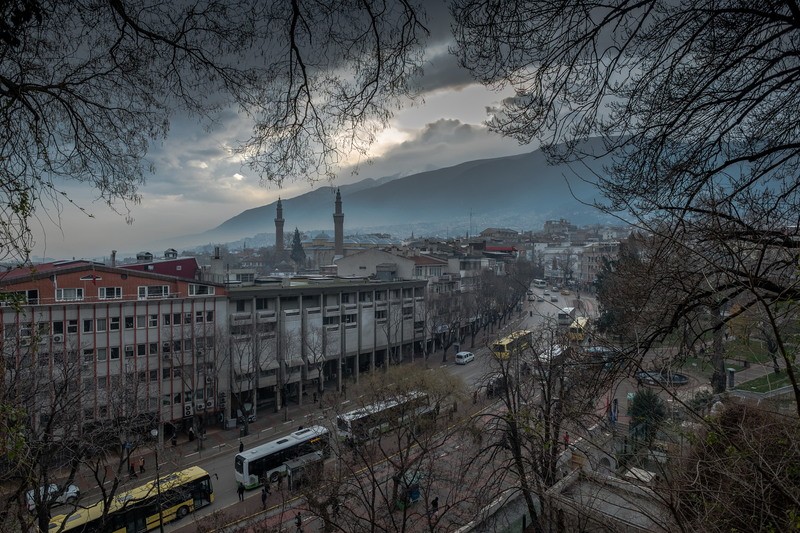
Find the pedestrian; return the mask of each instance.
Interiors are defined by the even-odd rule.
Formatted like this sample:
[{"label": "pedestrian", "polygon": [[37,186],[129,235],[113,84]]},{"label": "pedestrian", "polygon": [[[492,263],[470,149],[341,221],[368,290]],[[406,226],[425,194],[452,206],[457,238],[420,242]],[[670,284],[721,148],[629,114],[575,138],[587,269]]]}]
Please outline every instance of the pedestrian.
[{"label": "pedestrian", "polygon": [[239,444],[239,453],[242,453],[244,449],[244,446],[242,441],[240,439]]},{"label": "pedestrian", "polygon": [[316,403],[317,401],[317,394],[315,391],[313,394],[313,403]]},{"label": "pedestrian", "polygon": [[438,495],[431,500],[431,515],[435,518],[438,512],[438,510],[439,500]]},{"label": "pedestrian", "polygon": [[262,487],[261,496],[262,506],[262,510],[266,510],[266,504],[268,496],[268,492],[266,486]]},{"label": "pedestrian", "polygon": [[145,471],[145,460],[143,456],[140,456],[139,461],[139,469],[140,473],[144,473]]},{"label": "pedestrian", "polygon": [[129,461],[129,473],[131,477],[137,477],[135,463],[135,461],[132,457]]},{"label": "pedestrian", "polygon": [[172,446],[177,446],[177,433],[173,433],[172,437],[171,438],[171,442]]},{"label": "pedestrian", "polygon": [[302,533],[302,518],[300,513],[297,513],[295,519],[295,524],[297,529],[297,533]]},{"label": "pedestrian", "polygon": [[238,483],[237,491],[240,503],[244,501],[244,498],[245,488],[242,482]]}]

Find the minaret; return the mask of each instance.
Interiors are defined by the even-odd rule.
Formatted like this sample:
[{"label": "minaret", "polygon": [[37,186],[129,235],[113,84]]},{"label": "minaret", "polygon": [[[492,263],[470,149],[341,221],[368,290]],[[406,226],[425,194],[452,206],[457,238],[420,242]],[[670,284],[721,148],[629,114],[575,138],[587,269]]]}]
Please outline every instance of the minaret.
[{"label": "minaret", "polygon": [[343,256],[343,225],[344,215],[342,211],[342,205],[340,191],[337,187],[335,203],[335,211],[333,215],[334,223],[334,252],[335,256]]},{"label": "minaret", "polygon": [[284,251],[284,221],[281,200],[279,196],[276,209],[276,218],[274,218],[276,235],[275,242],[275,248],[276,254],[282,254]]}]

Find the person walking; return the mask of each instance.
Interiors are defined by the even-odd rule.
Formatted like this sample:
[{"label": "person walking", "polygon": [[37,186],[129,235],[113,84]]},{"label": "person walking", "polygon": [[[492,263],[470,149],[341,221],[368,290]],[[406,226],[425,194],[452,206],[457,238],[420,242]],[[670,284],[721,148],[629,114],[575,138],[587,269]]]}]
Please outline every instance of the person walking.
[{"label": "person walking", "polygon": [[139,471],[140,473],[144,473],[145,471],[145,460],[143,456],[140,456],[139,461]]},{"label": "person walking", "polygon": [[240,439],[239,444],[239,453],[243,452],[244,448],[243,442]]},{"label": "person walking", "polygon": [[245,488],[242,482],[238,483],[237,491],[240,503],[241,502],[243,502],[245,498],[244,499]]},{"label": "person walking", "polygon": [[131,478],[135,478],[138,477],[136,473],[136,468],[135,459],[131,458],[129,461],[129,473]]},{"label": "person walking", "polygon": [[303,532],[302,527],[302,518],[300,513],[297,513],[295,519],[296,531],[297,533],[301,533]]},{"label": "person walking", "polygon": [[439,500],[438,495],[431,500],[431,514],[434,519],[436,517],[438,512]]},{"label": "person walking", "polygon": [[262,510],[266,510],[266,504],[268,496],[268,491],[266,486],[264,486],[263,488],[262,486],[261,496],[262,506]]}]

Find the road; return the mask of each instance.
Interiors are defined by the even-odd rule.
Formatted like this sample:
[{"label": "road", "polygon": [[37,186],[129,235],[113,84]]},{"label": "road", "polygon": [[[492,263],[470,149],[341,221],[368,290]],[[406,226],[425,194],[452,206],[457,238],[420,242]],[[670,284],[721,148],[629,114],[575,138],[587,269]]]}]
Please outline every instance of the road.
[{"label": "road", "polygon": [[[226,511],[233,517],[261,514],[260,491],[247,491],[245,503],[239,503],[233,473],[234,458],[237,451],[234,442],[205,450],[199,453],[188,453],[178,461],[168,458],[160,463],[160,470],[169,471],[192,462],[201,466],[212,474],[215,493],[215,503],[180,522],[164,526],[167,532],[194,531],[198,521],[209,521],[215,512]],[[531,329],[549,321],[555,321],[558,311],[567,306],[579,307],[576,303],[583,301],[587,312],[594,308],[594,302],[590,299],[575,300],[574,296],[558,295],[554,303],[549,296],[542,302],[524,301],[522,312],[515,312],[505,325],[494,333],[494,339],[517,329]],[[485,383],[486,377],[492,370],[492,359],[485,340],[480,335],[476,340],[475,348],[471,348],[468,341],[460,346],[460,350],[475,352],[475,360],[465,365],[454,365],[452,352],[448,353],[447,361],[440,365],[449,373],[462,379],[468,389],[475,390]],[[330,426],[330,422],[318,408],[305,415],[294,413],[297,418],[284,423],[275,421],[273,417],[265,422],[269,426],[261,427],[261,421],[253,426],[253,433],[247,440],[247,448],[278,438],[296,430],[297,426],[318,423]],[[301,502],[288,493],[282,495],[273,493],[269,501],[269,506],[275,513],[279,502],[285,509]],[[428,360],[427,365],[433,365],[440,361],[441,353],[435,353]],[[287,523],[293,521],[294,514],[287,511],[284,517]],[[540,294],[542,290],[537,288],[536,295]]]}]

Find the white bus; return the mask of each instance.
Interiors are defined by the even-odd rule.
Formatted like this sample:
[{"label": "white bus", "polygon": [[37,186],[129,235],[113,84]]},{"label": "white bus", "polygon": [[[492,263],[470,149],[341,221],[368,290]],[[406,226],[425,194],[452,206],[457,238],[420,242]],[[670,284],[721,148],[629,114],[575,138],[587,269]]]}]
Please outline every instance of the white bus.
[{"label": "white bus", "polygon": [[235,457],[235,479],[249,489],[259,486],[261,480],[266,478],[273,482],[287,473],[286,462],[311,453],[320,452],[324,458],[330,455],[329,430],[322,426],[312,426],[294,432],[281,438],[238,453]]},{"label": "white bus", "polygon": [[349,444],[356,444],[373,439],[386,432],[396,429],[422,417],[437,415],[437,407],[430,404],[429,397],[425,393],[413,392],[407,396],[376,403],[344,413],[337,417],[336,426],[339,437]]},{"label": "white bus", "polygon": [[574,307],[565,307],[558,312],[557,319],[557,323],[559,326],[568,327],[572,324],[575,319],[576,311]]}]

